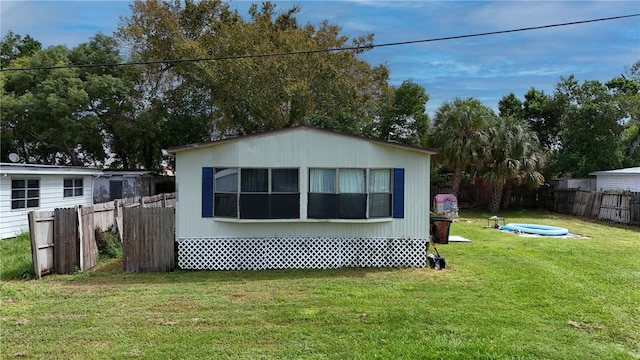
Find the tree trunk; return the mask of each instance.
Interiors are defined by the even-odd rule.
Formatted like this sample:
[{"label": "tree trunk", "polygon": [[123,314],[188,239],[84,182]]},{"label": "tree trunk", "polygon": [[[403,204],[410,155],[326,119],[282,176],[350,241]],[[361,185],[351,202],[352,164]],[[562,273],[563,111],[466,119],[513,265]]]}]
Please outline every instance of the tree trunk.
[{"label": "tree trunk", "polygon": [[640,144],[640,129],[632,140],[629,146],[628,146],[626,155],[630,157],[631,156],[632,156],[636,149]]},{"label": "tree trunk", "polygon": [[492,186],[492,195],[491,200],[489,206],[489,211],[492,213],[497,214],[500,209],[500,207],[502,196],[503,191],[505,184],[501,182]]},{"label": "tree trunk", "polygon": [[463,171],[462,167],[457,167],[454,171],[454,175],[452,185],[452,192],[458,199],[459,202],[460,200],[458,195],[462,180],[462,175]]},{"label": "tree trunk", "polygon": [[510,206],[512,193],[513,187],[513,183],[509,182],[508,181],[505,185],[504,190],[504,195],[502,201],[502,209],[506,209]]}]

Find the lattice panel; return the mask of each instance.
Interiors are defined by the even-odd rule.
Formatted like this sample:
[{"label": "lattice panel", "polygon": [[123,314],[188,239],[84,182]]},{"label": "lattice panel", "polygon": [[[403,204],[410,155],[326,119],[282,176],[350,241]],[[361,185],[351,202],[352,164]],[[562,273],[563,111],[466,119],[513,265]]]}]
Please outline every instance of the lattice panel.
[{"label": "lattice panel", "polygon": [[426,263],[427,239],[377,238],[325,238],[291,237],[289,238],[185,238],[178,240],[178,266],[183,269],[234,270],[282,269],[291,268],[316,268],[320,269],[346,267],[424,267]]}]

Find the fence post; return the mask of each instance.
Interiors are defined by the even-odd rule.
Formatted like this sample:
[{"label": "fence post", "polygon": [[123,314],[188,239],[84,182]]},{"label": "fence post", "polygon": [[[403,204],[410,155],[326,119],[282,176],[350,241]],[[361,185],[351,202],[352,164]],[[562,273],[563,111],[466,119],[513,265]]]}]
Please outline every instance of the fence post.
[{"label": "fence post", "polygon": [[36,279],[40,279],[41,277],[39,253],[37,238],[38,234],[37,233],[36,214],[35,211],[31,211],[28,213],[29,229],[30,237],[32,253],[32,265],[34,273]]},{"label": "fence post", "polygon": [[80,270],[84,270],[84,255],[83,257],[84,252],[83,235],[83,228],[81,208],[78,204],[77,206],[76,204],[75,209],[77,216],[77,224],[76,222],[77,230],[77,234],[79,241],[79,268]]}]

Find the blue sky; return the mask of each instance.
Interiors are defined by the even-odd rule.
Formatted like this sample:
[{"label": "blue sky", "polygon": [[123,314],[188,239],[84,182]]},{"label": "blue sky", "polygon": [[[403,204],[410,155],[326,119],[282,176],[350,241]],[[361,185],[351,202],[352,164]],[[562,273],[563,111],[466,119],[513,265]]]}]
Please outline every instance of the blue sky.
[{"label": "blue sky", "polygon": [[[474,97],[496,110],[499,99],[512,92],[521,99],[531,86],[550,94],[562,76],[574,75],[579,81],[594,80],[605,82],[623,73],[626,67],[640,59],[640,17],[500,35],[376,48],[360,56],[372,65],[385,64],[391,70],[390,83],[397,86],[409,79],[423,86],[430,97],[426,110],[432,115],[443,102],[459,97]],[[354,37],[373,32],[375,44],[417,40],[530,27],[640,13],[640,1],[392,1],[370,0],[335,1],[301,0],[297,1],[273,1],[281,11],[298,4],[302,9],[297,16],[300,23],[319,24],[323,19],[341,27],[343,34]],[[72,47],[87,41],[99,31],[110,36],[116,30],[121,17],[130,16],[129,1],[11,1],[1,0],[0,5],[0,29],[3,37],[9,29],[22,36],[29,34],[45,46],[63,44]],[[231,5],[245,16],[252,1],[231,1]]]}]

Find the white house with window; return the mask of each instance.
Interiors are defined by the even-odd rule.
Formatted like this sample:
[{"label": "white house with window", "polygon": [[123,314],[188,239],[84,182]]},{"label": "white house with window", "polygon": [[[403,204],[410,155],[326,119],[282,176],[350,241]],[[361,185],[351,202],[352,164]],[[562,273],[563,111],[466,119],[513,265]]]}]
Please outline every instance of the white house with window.
[{"label": "white house with window", "polygon": [[425,266],[429,234],[430,160],[433,150],[359,137],[306,126],[298,126],[285,129],[168,149],[176,158],[176,239],[178,243],[178,265],[184,269],[246,269],[321,268],[351,266]]},{"label": "white house with window", "polygon": [[57,208],[72,207],[78,205],[92,205],[93,199],[93,185],[94,177],[102,173],[101,169],[95,169],[79,167],[53,166],[10,163],[0,163],[0,235],[2,239],[13,237],[21,233],[29,230],[28,221],[28,212],[34,210],[53,210]]}]

